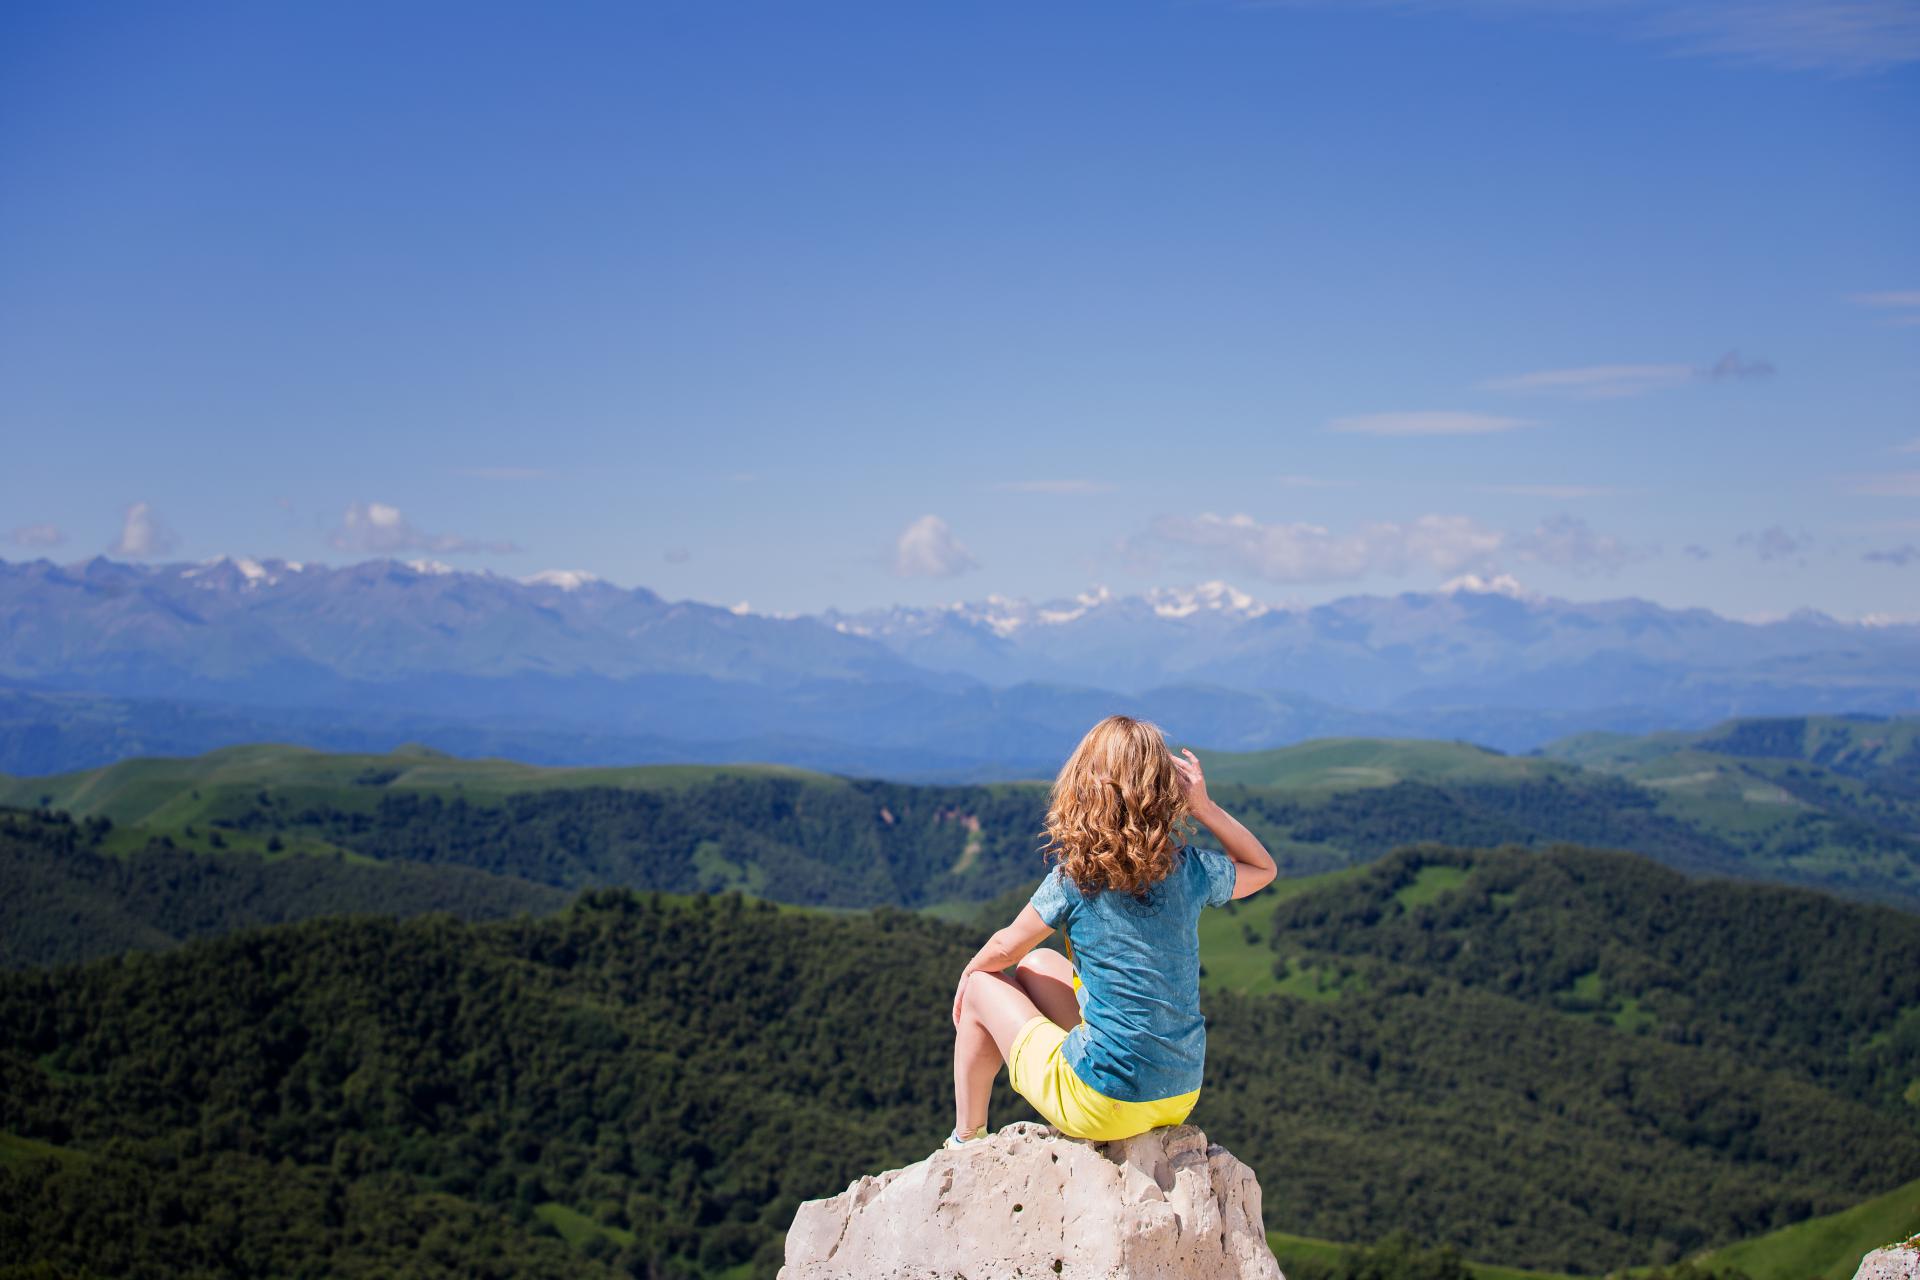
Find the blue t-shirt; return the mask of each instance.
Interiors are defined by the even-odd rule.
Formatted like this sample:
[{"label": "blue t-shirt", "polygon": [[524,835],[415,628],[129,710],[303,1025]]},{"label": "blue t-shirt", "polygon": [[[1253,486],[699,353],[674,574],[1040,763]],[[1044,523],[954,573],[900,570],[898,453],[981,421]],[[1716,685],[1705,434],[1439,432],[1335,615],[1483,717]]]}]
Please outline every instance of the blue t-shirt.
[{"label": "blue t-shirt", "polygon": [[1144,904],[1125,892],[1104,890],[1086,898],[1057,865],[1036,890],[1029,902],[1044,921],[1068,935],[1081,984],[1082,1021],[1069,1032],[1063,1051],[1068,1065],[1089,1086],[1112,1099],[1133,1102],[1153,1101],[1192,1092],[1201,1086],[1205,1047],[1205,1025],[1199,1007],[1198,918],[1203,906],[1224,906],[1232,897],[1236,875],[1234,863],[1220,851],[1181,846],[1170,875],[1152,887]]}]

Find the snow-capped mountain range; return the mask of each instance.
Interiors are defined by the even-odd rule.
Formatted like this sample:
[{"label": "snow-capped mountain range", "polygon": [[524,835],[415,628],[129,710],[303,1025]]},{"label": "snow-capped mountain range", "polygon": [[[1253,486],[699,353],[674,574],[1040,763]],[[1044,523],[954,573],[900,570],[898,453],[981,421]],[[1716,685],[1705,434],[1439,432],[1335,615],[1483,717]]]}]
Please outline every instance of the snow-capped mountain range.
[{"label": "snow-capped mountain range", "polygon": [[50,716],[46,698],[85,696],[176,707],[298,710],[297,723],[455,726],[548,735],[530,756],[650,754],[698,758],[766,758],[843,768],[871,759],[898,772],[1015,769],[1052,756],[1101,712],[1122,707],[1177,723],[1184,741],[1244,749],[1339,732],[1458,736],[1519,750],[1574,729],[1687,727],[1738,714],[1839,710],[1897,713],[1920,709],[1920,624],[1866,626],[1807,611],[1760,624],[1630,598],[1580,603],[1532,594],[1511,579],[1461,578],[1436,591],[1352,596],[1309,607],[1271,605],[1222,582],[1121,596],[1103,588],[1041,603],[997,597],[949,605],[782,617],[681,600],[563,570],[516,579],[423,561],[324,565],[233,557],[200,564],[139,565],[97,559],[75,564],[0,562],[0,680],[20,705],[0,718],[0,770],[28,773],[50,753],[6,746]]}]

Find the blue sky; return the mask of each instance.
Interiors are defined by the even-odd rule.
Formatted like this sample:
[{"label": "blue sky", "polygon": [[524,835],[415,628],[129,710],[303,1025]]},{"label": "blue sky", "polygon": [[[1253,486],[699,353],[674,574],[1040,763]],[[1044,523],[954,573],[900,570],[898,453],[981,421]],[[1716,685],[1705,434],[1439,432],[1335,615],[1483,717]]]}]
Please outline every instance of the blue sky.
[{"label": "blue sky", "polygon": [[1756,617],[1812,606],[1843,617],[1920,615],[1920,12],[1909,2],[1463,0],[1459,3],[737,3],[623,4],[8,4],[0,15],[0,558],[423,557],[515,575],[570,568],[678,596],[787,611],[1223,580],[1272,602],[1432,587],[1471,572],[1578,599],[1631,595]]}]

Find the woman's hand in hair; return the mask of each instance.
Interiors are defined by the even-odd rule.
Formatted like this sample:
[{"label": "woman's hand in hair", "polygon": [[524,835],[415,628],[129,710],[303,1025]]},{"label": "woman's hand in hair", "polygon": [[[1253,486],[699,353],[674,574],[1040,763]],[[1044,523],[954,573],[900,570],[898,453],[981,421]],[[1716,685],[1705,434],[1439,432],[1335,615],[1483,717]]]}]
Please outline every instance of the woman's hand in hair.
[{"label": "woman's hand in hair", "polygon": [[1188,809],[1197,816],[1211,804],[1201,763],[1190,749],[1183,748],[1180,756],[1173,757],[1173,764],[1180,777]]}]

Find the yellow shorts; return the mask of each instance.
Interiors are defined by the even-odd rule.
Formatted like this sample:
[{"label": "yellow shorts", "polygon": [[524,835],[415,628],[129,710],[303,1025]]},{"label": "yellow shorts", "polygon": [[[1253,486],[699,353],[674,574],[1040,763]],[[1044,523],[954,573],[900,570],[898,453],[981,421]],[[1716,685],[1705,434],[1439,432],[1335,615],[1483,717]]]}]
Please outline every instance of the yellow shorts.
[{"label": "yellow shorts", "polygon": [[1130,1102],[1108,1098],[1082,1081],[1065,1059],[1063,1048],[1067,1032],[1043,1015],[1036,1015],[1023,1026],[1010,1047],[1009,1076],[1014,1089],[1031,1103],[1050,1124],[1068,1136],[1095,1141],[1111,1141],[1137,1135],[1153,1128],[1183,1123],[1195,1105],[1200,1091],[1144,1102]]}]

